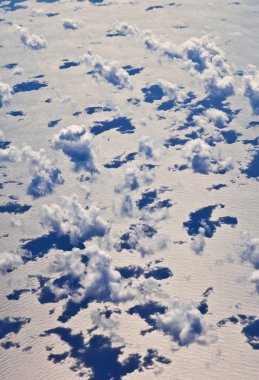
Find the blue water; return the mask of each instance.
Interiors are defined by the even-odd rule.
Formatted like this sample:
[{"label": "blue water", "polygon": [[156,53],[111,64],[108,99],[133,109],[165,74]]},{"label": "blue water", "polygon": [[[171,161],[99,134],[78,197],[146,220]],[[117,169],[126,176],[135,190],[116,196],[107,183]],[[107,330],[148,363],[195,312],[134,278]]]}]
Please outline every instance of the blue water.
[{"label": "blue water", "polygon": [[155,191],[151,191],[143,192],[142,195],[141,199],[136,202],[137,206],[139,209],[140,210],[149,205],[153,203],[157,198],[157,190],[153,190]]},{"label": "blue water", "polygon": [[9,213],[18,214],[22,214],[28,211],[31,207],[30,205],[21,205],[17,203],[8,202],[8,203],[4,205],[0,205],[0,213]]},{"label": "blue water", "polygon": [[8,64],[7,64],[4,66],[3,67],[8,69],[12,69],[16,67],[18,64],[16,63],[10,63]]},{"label": "blue water", "polygon": [[130,76],[133,76],[142,72],[144,69],[143,67],[137,68],[132,67],[131,65],[126,65],[128,66],[123,66],[123,69],[127,71]]},{"label": "blue water", "polygon": [[80,62],[78,62],[63,60],[65,61],[61,66],[60,64],[59,69],[67,69],[71,67],[75,67],[80,65]]},{"label": "blue water", "polygon": [[[31,252],[31,257],[27,257],[27,256],[23,258],[25,262],[31,260],[35,260],[38,258],[43,256],[49,252],[49,250],[54,248],[65,251],[71,251],[74,246],[70,244],[69,236],[58,236],[55,232],[51,232],[47,234],[29,241],[22,245],[22,248]],[[79,243],[78,246],[79,249],[83,249],[84,245],[81,243]]]},{"label": "blue water", "polygon": [[35,91],[39,90],[41,88],[47,87],[48,85],[48,84],[44,82],[42,83],[35,80],[35,81],[28,82],[24,82],[16,85],[13,87],[13,91],[14,95],[16,93],[22,92]]},{"label": "blue water", "polygon": [[15,117],[24,116],[25,116],[25,112],[24,114],[23,111],[11,111],[9,112],[8,113],[8,114]]},{"label": "blue water", "polygon": [[217,207],[224,208],[224,205],[211,205],[213,206],[208,206],[200,209],[194,212],[190,213],[190,217],[189,221],[183,223],[183,225],[186,229],[188,234],[192,236],[199,234],[199,229],[204,227],[205,231],[205,236],[210,239],[215,233],[217,228],[224,224],[231,225],[229,226],[233,227],[238,223],[237,218],[233,217],[221,217],[216,220],[211,220],[212,213]]},{"label": "blue water", "polygon": [[48,124],[48,127],[51,128],[56,126],[62,119],[57,119],[52,121],[51,120]]},{"label": "blue water", "polygon": [[132,125],[131,120],[125,117],[119,117],[112,120],[109,120],[101,122],[95,122],[95,126],[91,127],[91,133],[95,135],[98,135],[107,131],[114,129],[122,134],[131,133],[133,133],[135,129],[136,128]]},{"label": "blue water", "polygon": [[99,112],[110,112],[113,110],[109,107],[103,107],[97,106],[95,107],[89,107],[85,108],[85,112],[88,114],[93,114]]},{"label": "blue water", "polygon": [[123,353],[125,346],[113,347],[111,339],[109,337],[101,335],[95,335],[91,336],[88,342],[85,342],[83,333],[73,334],[71,329],[62,327],[58,327],[46,331],[42,336],[54,334],[60,337],[60,339],[70,347],[70,350],[60,354],[49,354],[48,359],[53,361],[55,363],[62,362],[67,357],[74,360],[74,364],[69,368],[73,371],[78,373],[81,378],[80,373],[84,374],[83,368],[90,369],[92,370],[91,380],[118,380],[138,369],[141,365],[141,358],[139,354],[131,354],[122,361],[121,356]]},{"label": "blue water", "polygon": [[212,187],[208,188],[209,191],[214,190],[220,190],[220,189],[228,186],[225,184],[219,184],[217,185],[213,185]]},{"label": "blue water", "polygon": [[145,9],[146,11],[150,11],[156,9],[161,9],[164,7],[160,5],[154,5],[156,6],[151,6]]},{"label": "blue water", "polygon": [[241,172],[247,176],[247,178],[258,178],[259,176],[259,151],[257,151],[253,158],[246,169],[242,169]]},{"label": "blue water", "polygon": [[[111,163],[104,164],[104,167],[111,169],[118,168],[122,166],[128,162],[133,161],[135,158],[137,154],[137,152],[134,152],[130,153],[125,156],[124,155],[116,156],[113,161],[109,162]],[[121,157],[124,156],[124,158]]]},{"label": "blue water", "polygon": [[150,87],[142,88],[141,90],[144,94],[144,101],[150,103],[152,103],[157,100],[161,100],[163,97],[164,96],[163,91],[159,85],[151,85]]},{"label": "blue water", "polygon": [[11,318],[7,317],[3,317],[5,318],[0,319],[0,339],[4,338],[4,337],[10,333],[17,334],[21,329],[24,325],[30,322],[30,318],[16,317]]}]

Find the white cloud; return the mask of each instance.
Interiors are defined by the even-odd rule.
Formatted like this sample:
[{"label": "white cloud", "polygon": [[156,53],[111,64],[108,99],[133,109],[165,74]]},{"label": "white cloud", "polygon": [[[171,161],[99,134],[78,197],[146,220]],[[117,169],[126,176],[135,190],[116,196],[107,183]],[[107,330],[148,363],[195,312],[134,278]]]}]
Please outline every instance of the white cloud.
[{"label": "white cloud", "polygon": [[90,67],[93,72],[93,74],[97,79],[101,79],[111,84],[120,89],[131,88],[129,81],[129,74],[115,62],[109,62],[98,55],[93,54],[91,51],[88,51],[83,58],[83,62]]},{"label": "white cloud", "polygon": [[255,115],[259,115],[259,73],[254,66],[250,66],[249,73],[249,74],[244,76],[244,95],[248,98],[253,111],[254,116]]},{"label": "white cloud", "polygon": [[[127,245],[129,249],[133,249],[139,253],[142,257],[146,256],[153,255],[167,248],[168,242],[168,238],[163,235],[151,234],[147,233],[147,229],[150,226],[143,225],[141,224],[136,226],[128,232]],[[119,250],[121,245],[118,245]]]},{"label": "white cloud", "polygon": [[168,335],[180,346],[187,346],[193,343],[203,344],[207,344],[211,343],[216,340],[211,334],[210,330],[210,326],[207,326],[202,315],[198,309],[196,304],[192,301],[185,303],[174,297],[170,306],[167,310],[165,314],[158,315],[156,320],[158,329],[161,329],[164,333]]},{"label": "white cloud", "polygon": [[2,130],[0,130],[0,141],[4,141],[4,134]]},{"label": "white cloud", "polygon": [[33,17],[36,17],[45,16],[45,11],[43,9],[39,8],[33,8],[30,15]]},{"label": "white cloud", "polygon": [[63,27],[66,29],[76,30],[82,26],[82,23],[80,21],[68,19],[64,19],[66,20],[63,20]]},{"label": "white cloud", "polygon": [[170,59],[177,59],[181,58],[181,54],[178,46],[169,42],[161,42],[151,31],[147,30],[142,33],[141,32],[141,36],[147,49],[158,52],[161,55],[165,56]]},{"label": "white cloud", "polygon": [[47,47],[47,42],[44,37],[36,35],[37,34],[30,34],[28,30],[24,28],[20,28],[20,38],[22,43],[27,47],[33,50],[39,50]]},{"label": "white cloud", "polygon": [[32,196],[36,198],[47,194],[52,192],[55,186],[64,182],[61,176],[60,170],[56,168],[52,162],[47,157],[46,151],[43,149],[41,149],[37,152],[33,150],[30,146],[25,146],[20,150],[14,146],[10,146],[12,147],[0,151],[0,161],[17,162],[23,162],[27,163],[30,172],[32,176],[32,180],[28,187],[27,192]]},{"label": "white cloud", "polygon": [[205,115],[208,121],[208,122],[212,122],[216,128],[223,128],[227,126],[228,120],[228,115],[224,112],[220,110],[214,108],[210,108],[205,111]]},{"label": "white cloud", "polygon": [[19,75],[19,76],[24,74],[24,72],[22,68],[20,67],[16,67],[13,71],[13,75]]},{"label": "white cloud", "polygon": [[203,228],[200,228],[199,233],[199,234],[194,237],[192,241],[191,246],[192,250],[198,255],[201,255],[203,252],[205,247],[205,243],[204,232],[205,232]]},{"label": "white cloud", "polygon": [[15,252],[2,252],[0,255],[0,272],[3,276],[4,275],[9,271],[15,268],[21,264],[23,263],[23,261],[21,257],[21,253],[17,251],[13,251]]},{"label": "white cloud", "polygon": [[205,88],[209,95],[218,98],[225,98],[234,94],[235,92],[235,82],[230,67],[226,61],[223,51],[216,45],[212,38],[205,35],[200,38],[192,38],[179,45],[176,45],[167,41],[163,42],[149,30],[142,31],[127,24],[124,27],[124,34],[127,35],[134,36],[138,35],[143,41],[147,49],[154,51],[161,55],[166,57],[171,60],[176,59],[180,59],[183,61],[183,65],[190,73],[198,75],[204,84]]},{"label": "white cloud", "polygon": [[207,36],[204,36],[200,38],[192,38],[181,45],[182,56],[185,61],[185,65],[190,72],[198,73],[205,86],[206,90],[214,97],[224,98],[234,94],[234,79],[231,72],[230,66],[227,63],[223,51],[218,48],[214,41]]},{"label": "white cloud", "polygon": [[259,238],[255,237],[252,233],[248,231],[244,231],[241,235],[240,248],[240,253],[241,261],[244,262],[249,262],[255,269],[259,269]]},{"label": "white cloud", "polygon": [[115,187],[115,192],[120,193],[128,190],[132,191],[136,190],[143,185],[147,185],[151,183],[154,179],[154,171],[146,168],[140,169],[136,167],[126,167],[128,168],[124,169],[124,174],[123,179],[121,184]]},{"label": "white cloud", "polygon": [[259,270],[257,270],[253,272],[250,279],[251,283],[255,284],[256,291],[259,295]]},{"label": "white cloud", "polygon": [[135,290],[131,287],[127,287],[127,282],[122,280],[120,273],[113,267],[111,256],[106,253],[96,246],[91,246],[83,253],[88,257],[89,261],[85,264],[82,263],[81,258],[82,253],[78,250],[74,250],[71,252],[65,252],[57,256],[55,263],[51,265],[50,269],[52,272],[56,272],[71,276],[75,279],[79,280],[79,286],[75,288],[60,288],[52,283],[51,285],[51,289],[56,295],[59,298],[65,295],[70,295],[75,302],[79,302],[88,297],[92,298],[98,301],[125,302],[134,298],[136,294]]},{"label": "white cloud", "polygon": [[185,90],[179,86],[167,81],[163,80],[160,79],[158,83],[162,90],[164,95],[165,96],[169,99],[171,100],[175,100],[177,103],[181,103],[185,101],[185,100],[188,96]]},{"label": "white cloud", "polygon": [[259,238],[255,237],[252,232],[248,231],[243,231],[241,235],[239,251],[241,262],[247,262],[256,270],[251,274],[250,281],[251,283],[255,284],[256,291],[259,295]]},{"label": "white cloud", "polygon": [[131,25],[125,22],[120,22],[115,26],[115,30],[116,32],[124,35],[133,36],[138,36],[139,32],[139,30],[135,25]]},{"label": "white cloud", "polygon": [[138,152],[140,156],[142,156],[147,159],[151,159],[155,160],[159,158],[160,154],[160,153],[159,149],[155,147],[154,143],[150,138],[149,136],[143,136],[139,139],[139,143]]},{"label": "white cloud", "polygon": [[93,138],[91,134],[88,132],[84,126],[71,125],[66,128],[61,129],[53,138],[53,145],[55,149],[62,149],[64,153],[70,157],[72,162],[74,162],[75,168],[76,171],[83,169],[92,173],[96,172],[97,170],[95,162],[96,157],[94,151],[92,142]]},{"label": "white cloud", "polygon": [[42,221],[45,226],[50,228],[59,235],[68,235],[72,244],[76,245],[80,242],[90,239],[95,236],[104,236],[109,230],[109,224],[101,217],[99,208],[93,204],[86,209],[80,204],[76,195],[71,196],[73,197],[61,197],[60,205],[58,204],[44,205],[42,208]]},{"label": "white cloud", "polygon": [[10,85],[6,83],[4,83],[0,81],[0,108],[4,106],[9,106],[11,102],[12,98],[12,89]]},{"label": "white cloud", "polygon": [[191,166],[194,172],[198,172],[203,174],[207,174],[210,172],[221,173],[225,173],[233,168],[233,162],[231,158],[228,158],[224,160],[219,156],[217,157],[212,150],[212,148],[205,142],[199,138],[198,139],[192,140],[187,142],[184,148],[184,156]]}]

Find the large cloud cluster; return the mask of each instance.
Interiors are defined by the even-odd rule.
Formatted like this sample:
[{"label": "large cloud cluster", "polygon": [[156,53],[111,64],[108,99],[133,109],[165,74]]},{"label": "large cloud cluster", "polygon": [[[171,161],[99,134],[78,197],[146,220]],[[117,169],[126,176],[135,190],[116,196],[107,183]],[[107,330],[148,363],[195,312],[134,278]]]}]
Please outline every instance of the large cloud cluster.
[{"label": "large cloud cluster", "polygon": [[21,41],[24,45],[25,46],[33,50],[40,50],[47,47],[47,42],[44,37],[36,35],[37,34],[30,34],[28,30],[24,28],[21,28],[20,31],[20,37]]},{"label": "large cloud cluster", "polygon": [[206,142],[199,138],[194,140],[187,142],[184,148],[184,156],[191,166],[194,172],[196,172],[204,174],[208,174],[209,172],[220,173],[225,173],[233,168],[233,162],[231,158],[223,160],[219,157],[214,156],[211,148]]},{"label": "large cloud cluster", "polygon": [[250,67],[248,75],[244,75],[244,93],[247,98],[248,98],[253,111],[254,115],[259,115],[259,72],[257,72],[254,66]]},{"label": "large cloud cluster", "polygon": [[161,55],[166,57],[171,60],[178,59],[182,60],[186,69],[192,73],[198,74],[200,78],[203,82],[206,90],[211,97],[223,99],[234,94],[235,90],[235,82],[230,67],[227,63],[223,52],[218,47],[212,39],[205,35],[200,38],[192,38],[179,45],[176,45],[168,41],[163,42],[149,30],[142,31],[133,26],[123,23],[120,29],[124,35],[134,36],[138,35],[143,41],[147,49],[154,51]]},{"label": "large cloud cluster", "polygon": [[207,35],[200,38],[192,38],[181,45],[182,56],[185,61],[186,66],[191,70],[200,73],[201,78],[204,82],[207,90],[212,96],[217,97],[224,98],[233,94],[234,92],[234,80],[229,66],[226,61],[224,54],[218,47],[213,40],[209,39]]},{"label": "large cloud cluster", "polygon": [[84,63],[90,67],[94,76],[98,79],[102,79],[106,82],[110,83],[119,89],[130,88],[129,78],[129,74],[115,62],[109,62],[98,55],[93,54],[91,51],[88,51],[83,58]]},{"label": "large cloud cluster", "polygon": [[48,158],[45,150],[41,148],[38,152],[33,150],[30,146],[24,146],[21,150],[14,146],[10,146],[12,147],[0,151],[0,161],[17,162],[24,162],[28,164],[32,179],[29,185],[27,190],[30,195],[35,198],[40,197],[52,192],[55,186],[64,182],[61,176],[60,170],[54,166],[52,162]]},{"label": "large cloud cluster", "polygon": [[92,135],[88,132],[84,126],[71,125],[69,127],[61,129],[54,137],[53,141],[53,145],[55,149],[62,149],[64,153],[70,157],[72,162],[74,162],[76,171],[83,169],[91,173],[93,173],[97,171],[95,163],[95,153],[92,144]]},{"label": "large cloud cluster", "polygon": [[60,288],[52,282],[51,289],[57,298],[62,298],[65,296],[70,295],[72,300],[75,302],[79,302],[87,298],[93,299],[99,301],[125,302],[134,298],[136,294],[134,289],[125,286],[120,274],[113,266],[111,256],[100,249],[96,246],[91,246],[83,253],[88,259],[87,265],[82,263],[81,259],[82,255],[80,251],[75,249],[71,252],[64,252],[56,258],[55,263],[51,267],[52,272],[56,272],[71,276],[77,280],[79,286],[75,287],[76,288],[70,287]]},{"label": "large cloud cluster", "polygon": [[69,236],[71,244],[76,245],[95,236],[104,236],[109,230],[109,224],[100,216],[100,210],[96,205],[92,204],[88,208],[84,208],[78,200],[77,196],[73,195],[72,197],[62,197],[60,204],[43,205],[42,210],[42,221],[45,226],[50,228],[61,237],[65,235]]},{"label": "large cloud cluster", "polygon": [[259,293],[259,238],[255,237],[252,233],[248,231],[244,231],[241,235],[240,250],[240,257],[242,262],[249,262],[255,270],[252,274],[251,277],[251,282],[255,284],[257,293]]},{"label": "large cloud cluster", "polygon": [[12,89],[10,85],[6,83],[4,83],[0,81],[0,108],[4,106],[9,106],[11,102],[12,98]]},{"label": "large cloud cluster", "polygon": [[216,339],[211,335],[210,328],[206,324],[202,315],[198,309],[196,304],[192,301],[186,302],[188,303],[181,302],[178,298],[174,298],[170,306],[164,314],[158,315],[156,320],[158,329],[162,330],[166,334],[170,336],[179,346],[187,346],[193,343],[203,344],[207,344],[212,342]]}]

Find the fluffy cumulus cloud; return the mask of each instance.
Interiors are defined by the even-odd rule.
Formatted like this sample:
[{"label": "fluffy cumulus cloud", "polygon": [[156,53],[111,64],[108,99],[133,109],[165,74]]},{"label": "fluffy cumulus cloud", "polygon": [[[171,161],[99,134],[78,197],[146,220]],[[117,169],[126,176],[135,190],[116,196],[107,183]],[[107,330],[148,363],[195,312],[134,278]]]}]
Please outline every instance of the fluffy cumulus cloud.
[{"label": "fluffy cumulus cloud", "polygon": [[147,185],[151,183],[154,179],[154,175],[155,175],[153,170],[149,170],[149,168],[143,168],[131,167],[127,167],[124,171],[124,175],[121,184],[115,187],[115,192],[120,193],[124,192],[125,191],[133,191],[138,189],[143,185]]},{"label": "fluffy cumulus cloud", "polygon": [[244,262],[249,262],[255,269],[259,269],[259,238],[255,237],[252,233],[248,231],[244,231],[241,235],[240,248],[240,253],[241,261]]},{"label": "fluffy cumulus cloud", "polygon": [[12,147],[0,151],[0,161],[17,162],[24,162],[28,165],[32,178],[27,190],[28,194],[35,198],[40,197],[52,192],[55,186],[63,183],[60,170],[54,166],[50,159],[48,159],[45,149],[40,149],[38,152],[33,150],[30,146],[24,146],[21,150],[14,146],[10,146]]},{"label": "fluffy cumulus cloud", "polygon": [[47,42],[44,37],[36,35],[37,34],[30,34],[28,30],[24,28],[20,28],[20,37],[21,41],[24,45],[25,46],[33,50],[40,50],[47,47]]},{"label": "fluffy cumulus cloud", "polygon": [[259,238],[255,237],[250,231],[245,231],[241,234],[240,247],[240,253],[239,251],[240,257],[242,262],[249,262],[250,264],[255,270],[251,275],[250,279],[251,283],[255,284],[256,291],[259,295]]},{"label": "fluffy cumulus cloud", "polygon": [[95,236],[104,236],[109,230],[109,225],[100,215],[101,211],[97,206],[93,204],[85,208],[81,204],[78,200],[77,196],[73,195],[72,197],[62,197],[60,204],[43,205],[42,210],[42,221],[45,226],[50,228],[60,236],[66,235],[70,237],[71,244],[76,245]]},{"label": "fluffy cumulus cloud", "polygon": [[173,84],[170,82],[163,80],[159,80],[159,82],[158,83],[163,92],[164,96],[171,100],[175,100],[177,103],[181,103],[185,101],[185,100],[188,96],[186,92],[181,86]]},{"label": "fluffy cumulus cloud", "polygon": [[1,252],[0,255],[0,272],[3,276],[4,275],[21,264],[23,263],[22,256],[21,258],[21,253],[17,251],[13,251],[15,252]]},{"label": "fluffy cumulus cloud", "polygon": [[204,232],[205,232],[203,228],[200,228],[199,233],[199,234],[194,237],[191,244],[191,248],[197,255],[201,255],[203,253],[205,246],[205,241]]},{"label": "fluffy cumulus cloud", "polygon": [[119,89],[130,88],[129,78],[129,74],[115,62],[109,62],[98,55],[93,54],[91,51],[88,51],[83,58],[84,63],[91,68],[93,74],[97,79],[101,79],[106,82],[110,83]]},{"label": "fluffy cumulus cloud", "polygon": [[244,76],[244,93],[247,98],[248,98],[253,111],[254,115],[259,115],[259,72],[257,71],[255,67],[251,66],[249,69],[249,74]]},{"label": "fluffy cumulus cloud", "polygon": [[76,171],[83,169],[91,173],[98,171],[95,164],[95,153],[93,147],[92,140],[93,138],[91,134],[87,132],[86,128],[83,126],[72,125],[62,129],[54,136],[53,143],[54,148],[63,150],[64,153],[69,156],[72,162],[74,163]]},{"label": "fluffy cumulus cloud", "polygon": [[226,127],[229,120],[228,121],[228,116],[224,111],[213,108],[212,108],[205,110],[205,116],[208,122],[213,123],[216,128],[222,128]]},{"label": "fluffy cumulus cloud", "polygon": [[139,30],[135,25],[131,25],[125,22],[119,22],[121,23],[117,23],[117,24],[115,27],[115,33],[122,35],[129,36],[138,36],[139,32]]},{"label": "fluffy cumulus cloud", "polygon": [[165,334],[170,336],[174,342],[175,342],[180,346],[187,346],[193,343],[203,344],[207,344],[215,341],[215,337],[211,334],[211,330],[210,326],[207,326],[202,315],[198,309],[196,304],[192,301],[185,303],[174,297],[170,306],[164,314],[158,315],[156,320],[158,329],[162,330]]},{"label": "fluffy cumulus cloud", "polygon": [[251,283],[255,284],[256,291],[259,295],[259,270],[257,270],[253,272],[250,279]]},{"label": "fluffy cumulus cloud", "polygon": [[183,43],[180,48],[182,56],[185,62],[185,65],[189,70],[200,74],[200,78],[203,80],[206,89],[211,96],[224,98],[234,94],[234,81],[230,67],[227,63],[223,52],[218,47],[213,40],[209,39],[207,35],[200,38],[192,38]]},{"label": "fluffy cumulus cloud", "polygon": [[228,158],[224,160],[220,157],[217,157],[212,150],[212,149],[206,142],[199,138],[194,140],[187,142],[184,148],[184,156],[191,166],[194,172],[196,172],[204,174],[208,174],[209,172],[220,173],[222,174],[232,169],[233,167],[233,162],[231,158]]},{"label": "fluffy cumulus cloud", "polygon": [[181,58],[181,55],[180,50],[178,46],[169,42],[162,42],[150,31],[147,30],[140,34],[144,42],[146,48],[170,59],[177,59]]},{"label": "fluffy cumulus cloud", "polygon": [[64,20],[63,21],[63,27],[66,29],[75,30],[81,27],[82,23],[76,20],[66,19]]},{"label": "fluffy cumulus cloud", "polygon": [[[147,256],[153,255],[167,248],[168,244],[168,238],[163,235],[158,235],[149,231],[147,231],[150,227],[146,225],[140,224],[135,226],[131,229],[127,235],[126,245],[128,249],[137,251],[142,257]],[[116,248],[120,251],[123,246],[117,245],[116,244]]]},{"label": "fluffy cumulus cloud", "polygon": [[154,143],[150,138],[149,136],[142,136],[139,140],[138,152],[140,156],[141,156],[147,159],[151,159],[155,160],[159,158],[160,154],[160,153],[159,149],[155,147]]},{"label": "fluffy cumulus cloud", "polygon": [[11,102],[12,98],[12,89],[10,85],[6,83],[1,82],[1,79],[0,82],[0,108],[5,106],[9,106]]},{"label": "fluffy cumulus cloud", "polygon": [[205,88],[209,95],[216,98],[225,98],[234,94],[235,90],[235,84],[231,69],[226,60],[223,52],[215,43],[212,39],[205,35],[200,38],[192,38],[181,44],[177,45],[167,41],[163,42],[149,30],[141,31],[134,27],[124,23],[123,33],[124,35],[137,36],[141,38],[145,44],[146,48],[170,59],[178,59],[182,60],[185,68],[192,73],[198,74],[205,86]]},{"label": "fluffy cumulus cloud", "polygon": [[127,287],[127,282],[123,282],[120,274],[113,266],[111,256],[96,246],[91,246],[83,253],[88,259],[87,265],[82,262],[82,253],[75,249],[71,252],[66,252],[56,258],[55,263],[50,267],[51,271],[61,273],[66,276],[68,275],[78,282],[78,286],[74,288],[73,287],[59,288],[53,281],[52,283],[51,289],[58,299],[68,295],[76,302],[79,302],[86,298],[89,298],[98,301],[125,302],[134,298],[136,294],[134,289],[131,287]]}]

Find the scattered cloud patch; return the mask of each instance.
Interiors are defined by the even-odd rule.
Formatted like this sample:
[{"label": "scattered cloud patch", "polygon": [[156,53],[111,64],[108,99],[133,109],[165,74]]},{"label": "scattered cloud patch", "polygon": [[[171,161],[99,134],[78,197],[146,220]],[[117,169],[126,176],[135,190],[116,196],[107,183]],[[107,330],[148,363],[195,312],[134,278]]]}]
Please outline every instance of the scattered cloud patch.
[{"label": "scattered cloud patch", "polygon": [[125,88],[130,88],[129,75],[126,70],[122,68],[115,62],[109,62],[98,55],[93,54],[91,51],[88,51],[83,58],[84,63],[91,68],[93,76],[104,81],[113,85],[121,90]]},{"label": "scattered cloud patch", "polygon": [[50,159],[48,159],[45,149],[40,149],[38,152],[33,150],[30,146],[26,146],[20,150],[16,146],[12,146],[4,150],[0,150],[0,161],[15,162],[23,162],[27,164],[30,172],[32,176],[32,180],[27,189],[28,194],[35,198],[41,197],[51,193],[56,185],[63,184],[63,179],[62,179],[60,170],[54,166]]},{"label": "scattered cloud patch", "polygon": [[54,136],[53,141],[53,145],[54,149],[61,149],[65,154],[69,156],[74,165],[76,171],[85,170],[92,174],[97,172],[96,162],[96,156],[93,147],[93,139],[92,134],[89,133],[84,126],[72,125],[62,129]]},{"label": "scattered cloud patch", "polygon": [[193,343],[196,343],[204,345],[211,343],[215,341],[215,337],[211,333],[211,327],[206,324],[202,315],[198,309],[196,304],[192,301],[185,303],[174,297],[171,304],[164,314],[157,316],[157,325],[158,329],[162,330],[165,334],[170,336],[174,342],[175,342],[180,346],[188,346]]},{"label": "scattered cloud patch", "polygon": [[73,197],[62,197],[60,203],[61,204],[56,204],[44,205],[42,208],[42,221],[45,227],[49,227],[60,236],[68,235],[70,240],[71,244],[77,245],[79,242],[83,242],[90,239],[95,236],[104,236],[109,230],[109,224],[101,217],[99,208],[92,203],[86,210],[79,201],[76,195],[71,196]]},{"label": "scattered cloud patch", "polygon": [[46,39],[42,36],[39,36],[35,34],[30,34],[28,30],[24,28],[20,28],[20,39],[24,46],[29,48],[33,50],[39,50],[43,49],[47,47],[47,43]]}]

